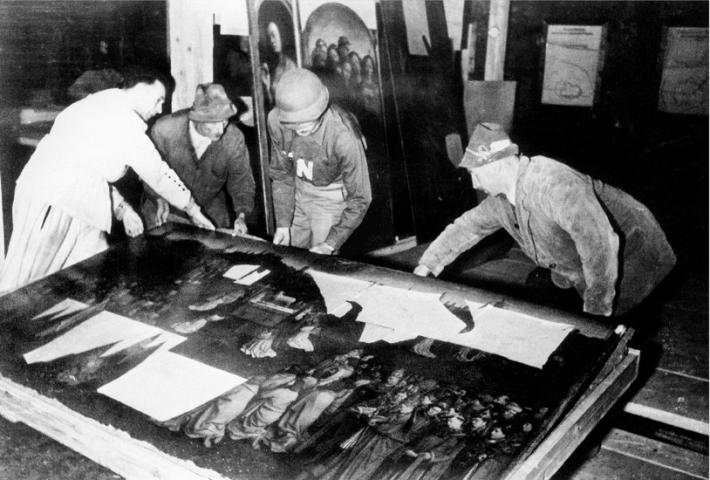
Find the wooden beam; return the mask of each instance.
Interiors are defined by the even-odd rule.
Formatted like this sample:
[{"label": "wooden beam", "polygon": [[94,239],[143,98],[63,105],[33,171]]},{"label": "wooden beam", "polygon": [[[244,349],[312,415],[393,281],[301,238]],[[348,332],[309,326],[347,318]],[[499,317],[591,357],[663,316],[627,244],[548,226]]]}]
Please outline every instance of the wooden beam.
[{"label": "wooden beam", "polygon": [[270,157],[269,141],[267,133],[267,128],[264,93],[262,86],[261,62],[259,52],[258,11],[256,5],[256,0],[247,0],[247,13],[249,17],[250,33],[249,37],[250,53],[252,65],[253,95],[253,101],[254,121],[257,133],[262,199],[264,210],[265,231],[269,236],[273,235],[275,228],[271,184],[269,175]]},{"label": "wooden beam", "polygon": [[165,480],[228,480],[223,476],[211,470],[199,467],[193,463],[165,454],[149,443],[134,439],[127,433],[84,416],[72,410],[61,403],[0,375],[0,415],[12,422],[20,421],[105,467],[128,479]]},{"label": "wooden beam", "polygon": [[528,480],[550,478],[586,437],[596,425],[607,413],[637,377],[640,352],[630,349],[628,354],[621,363],[604,380],[582,397],[572,410],[516,471],[507,476],[505,480]]},{"label": "wooden beam", "polygon": [[167,0],[168,14],[169,53],[171,68],[171,73],[175,81],[175,89],[172,99],[172,111],[190,107],[193,101],[196,88],[199,83],[213,82],[213,30],[214,20],[213,5],[209,2],[197,2],[190,0]]},{"label": "wooden beam", "polygon": [[488,31],[484,80],[504,80],[504,67],[508,26],[508,20],[510,5],[510,0],[491,0],[490,2]]}]

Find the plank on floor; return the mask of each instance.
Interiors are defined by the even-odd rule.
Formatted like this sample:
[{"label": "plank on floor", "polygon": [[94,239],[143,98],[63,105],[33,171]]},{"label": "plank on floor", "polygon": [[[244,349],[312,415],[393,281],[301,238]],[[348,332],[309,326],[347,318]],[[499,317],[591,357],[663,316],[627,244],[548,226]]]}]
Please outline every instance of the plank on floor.
[{"label": "plank on floor", "polygon": [[602,442],[601,450],[592,457],[581,462],[572,460],[552,480],[687,480],[708,478],[708,457],[703,455],[617,429],[612,429]]}]

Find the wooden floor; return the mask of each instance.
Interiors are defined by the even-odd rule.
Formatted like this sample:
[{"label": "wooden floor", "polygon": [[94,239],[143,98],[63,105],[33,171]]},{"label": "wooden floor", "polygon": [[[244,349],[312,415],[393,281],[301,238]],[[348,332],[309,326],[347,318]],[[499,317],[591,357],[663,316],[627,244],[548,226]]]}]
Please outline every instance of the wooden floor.
[{"label": "wooden floor", "polygon": [[570,459],[563,469],[556,474],[553,480],[684,480],[708,478],[708,459],[706,455],[668,444],[618,429],[611,429],[604,438],[599,449],[594,449],[592,453],[582,450],[574,457]]}]

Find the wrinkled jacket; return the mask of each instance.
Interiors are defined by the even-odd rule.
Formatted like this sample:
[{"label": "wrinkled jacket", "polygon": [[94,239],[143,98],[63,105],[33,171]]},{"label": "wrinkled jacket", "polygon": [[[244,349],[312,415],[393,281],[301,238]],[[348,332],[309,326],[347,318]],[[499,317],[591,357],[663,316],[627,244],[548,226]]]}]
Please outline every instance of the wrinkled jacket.
[{"label": "wrinkled jacket", "polygon": [[465,213],[445,229],[426,251],[419,262],[437,275],[462,252],[472,247],[486,236],[503,227],[537,265],[551,269],[554,283],[562,288],[574,286],[583,298],[585,312],[600,315],[623,314],[644,299],[670,271],[675,263],[675,256],[660,226],[647,208],[627,194],[549,158],[538,156],[531,159],[521,156],[517,182],[515,207],[502,195],[486,198],[481,204]]},{"label": "wrinkled jacket", "polygon": [[[242,213],[249,215],[254,207],[255,184],[243,135],[237,127],[230,122],[219,140],[210,144],[199,160],[190,140],[188,110],[182,110],[158,119],[150,132],[150,136],[164,159],[176,172],[190,190],[197,203],[217,227],[231,227],[224,189],[230,195],[235,217]],[[156,204],[150,191],[144,198],[142,212],[147,225],[152,226],[155,218]]]},{"label": "wrinkled jacket", "polygon": [[331,227],[326,242],[337,250],[361,223],[372,199],[368,167],[363,145],[357,135],[331,107],[325,113],[322,123],[314,133],[305,137],[297,136],[293,131],[282,126],[277,118],[275,110],[269,113],[268,126],[272,142],[272,152],[270,174],[272,180],[274,208],[277,227],[290,227],[293,219],[295,206],[295,177],[320,187],[336,184],[342,184],[345,190],[346,207],[339,222]]}]

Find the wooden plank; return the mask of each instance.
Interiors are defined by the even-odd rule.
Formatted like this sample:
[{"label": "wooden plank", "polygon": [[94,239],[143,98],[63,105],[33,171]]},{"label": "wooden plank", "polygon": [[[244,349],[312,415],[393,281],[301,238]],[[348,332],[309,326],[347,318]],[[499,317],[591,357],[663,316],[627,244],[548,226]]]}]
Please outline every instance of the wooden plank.
[{"label": "wooden plank", "polygon": [[602,448],[596,456],[587,460],[580,466],[571,472],[566,469],[553,477],[553,480],[627,480],[632,479],[655,480],[693,480],[706,477],[697,476],[681,471],[671,469],[666,466],[655,463],[614,451]]},{"label": "wooden plank", "polygon": [[705,455],[619,429],[612,429],[602,441],[602,450],[614,452],[677,472],[696,478],[708,478],[708,457]]},{"label": "wooden plank", "polygon": [[574,408],[518,469],[507,476],[505,480],[529,480],[543,478],[548,478],[558,469],[634,381],[638,372],[639,352],[631,349],[628,354],[617,368],[612,371],[597,387],[592,389],[578,402]]},{"label": "wooden plank", "polygon": [[0,375],[0,414],[12,422],[21,422],[48,436],[107,468],[128,479],[183,480],[227,480],[223,476],[211,470],[198,467],[193,463],[173,457],[162,452],[149,443],[133,439],[127,433],[95,421],[74,411],[57,401],[44,396],[33,390],[18,384]]},{"label": "wooden plank", "polygon": [[195,91],[198,84],[209,82],[213,81],[213,5],[208,2],[196,2],[185,0],[167,0],[168,16],[169,52],[171,67],[171,73],[175,81],[175,89],[172,96],[172,111],[190,107],[193,103]]},{"label": "wooden plank", "polygon": [[492,0],[490,4],[487,49],[484,76],[484,80],[503,80],[504,76],[504,67],[508,27],[508,21],[510,5],[510,0]]},{"label": "wooden plank", "polygon": [[267,130],[267,114],[265,107],[264,91],[261,87],[262,83],[261,62],[259,48],[258,15],[256,4],[256,0],[247,0],[247,9],[250,27],[249,46],[252,68],[252,83],[258,88],[253,88],[253,100],[254,122],[257,134],[260,173],[259,175],[264,213],[265,231],[268,236],[272,236],[275,231],[275,225],[270,175],[270,154]]},{"label": "wooden plank", "polygon": [[708,436],[708,380],[658,368],[641,389],[624,408],[625,412],[643,417],[679,428]]}]

